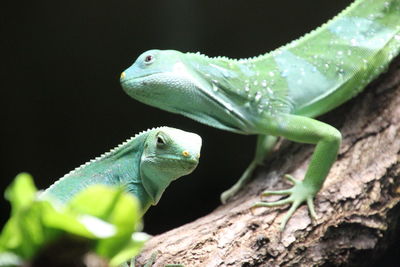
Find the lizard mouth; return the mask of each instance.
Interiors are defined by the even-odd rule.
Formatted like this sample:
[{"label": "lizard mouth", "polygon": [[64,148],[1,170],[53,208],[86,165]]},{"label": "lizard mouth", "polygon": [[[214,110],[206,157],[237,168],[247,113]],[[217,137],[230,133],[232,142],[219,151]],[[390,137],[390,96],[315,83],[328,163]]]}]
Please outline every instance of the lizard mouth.
[{"label": "lizard mouth", "polygon": [[127,78],[125,73],[124,71],[121,75],[120,81],[122,85],[125,85],[133,82],[142,83],[144,82],[143,79],[148,78],[153,76],[157,76],[160,72],[148,73],[143,75]]},{"label": "lizard mouth", "polygon": [[199,161],[198,161],[197,157],[184,157],[184,158],[172,155],[168,156],[169,157],[157,155],[150,155],[146,157],[150,159],[159,159],[163,161],[176,162],[182,162],[182,163],[196,166],[197,165]]},{"label": "lizard mouth", "polygon": [[172,155],[171,155],[167,157],[165,156],[148,156],[147,159],[151,160],[154,162],[158,162],[158,166],[165,166],[167,170],[171,168],[171,166],[175,166],[175,169],[179,169],[184,175],[191,173],[197,166],[199,162],[197,159],[193,158],[182,158]]}]

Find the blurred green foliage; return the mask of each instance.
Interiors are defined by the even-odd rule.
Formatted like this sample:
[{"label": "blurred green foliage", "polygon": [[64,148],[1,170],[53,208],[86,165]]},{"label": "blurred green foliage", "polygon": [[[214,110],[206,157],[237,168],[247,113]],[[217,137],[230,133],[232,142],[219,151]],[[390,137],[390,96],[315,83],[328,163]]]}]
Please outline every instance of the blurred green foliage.
[{"label": "blurred green foliage", "polygon": [[47,199],[41,199],[30,175],[22,172],[5,191],[5,198],[10,201],[12,209],[10,218],[5,225],[0,236],[0,266],[15,266],[34,259],[42,250],[62,237],[69,236],[84,243],[88,249],[108,261],[111,266],[116,266],[128,260],[138,254],[148,237],[145,233],[138,232],[142,227],[140,215],[140,204],[136,198],[130,194],[126,193],[120,188],[115,188],[98,185],[91,186],[77,195],[67,204],[63,206]]}]

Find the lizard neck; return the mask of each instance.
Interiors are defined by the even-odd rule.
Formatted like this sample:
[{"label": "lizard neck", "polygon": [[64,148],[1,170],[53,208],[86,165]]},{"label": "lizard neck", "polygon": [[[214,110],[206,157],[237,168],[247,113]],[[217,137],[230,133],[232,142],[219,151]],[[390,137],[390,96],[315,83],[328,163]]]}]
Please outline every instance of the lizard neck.
[{"label": "lizard neck", "polygon": [[137,197],[141,205],[141,216],[145,214],[152,204],[152,200],[148,193],[146,191],[144,187],[143,188],[143,184],[140,180],[140,182],[130,183],[126,185],[126,190],[131,193]]}]

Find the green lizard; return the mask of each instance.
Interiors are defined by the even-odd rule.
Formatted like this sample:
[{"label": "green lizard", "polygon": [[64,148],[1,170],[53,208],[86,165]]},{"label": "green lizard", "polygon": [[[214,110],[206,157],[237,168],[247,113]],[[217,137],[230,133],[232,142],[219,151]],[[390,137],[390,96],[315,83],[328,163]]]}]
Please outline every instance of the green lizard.
[{"label": "green lizard", "polygon": [[330,21],[295,41],[264,55],[247,59],[231,59],[224,57],[211,58],[198,53],[183,53],[173,50],[149,50],[138,57],[134,64],[121,74],[121,84],[127,94],[144,103],[172,112],[181,114],[214,127],[243,134],[258,134],[255,158],[235,185],[220,196],[223,202],[235,194],[250,177],[255,167],[260,164],[276,142],[277,136],[281,136],[296,142],[315,144],[316,147],[303,180],[297,180],[288,175],[284,176],[295,185],[290,189],[275,191],[265,191],[262,195],[289,195],[285,199],[273,202],[257,202],[254,207],[264,206],[268,207],[287,204],[292,204],[281,224],[282,230],[290,217],[303,202],[307,203],[312,218],[317,218],[312,200],[322,186],[337,155],[341,140],[341,134],[337,129],[313,118],[331,110],[355,96],[370,82],[385,70],[391,60],[400,52],[400,0],[356,0],[355,2]]},{"label": "green lizard", "polygon": [[143,215],[151,205],[156,205],[160,199],[167,186],[174,180],[184,175],[191,173],[196,167],[199,161],[202,139],[196,134],[187,132],[173,128],[165,127],[159,127],[142,132],[129,139],[110,151],[84,164],[62,177],[47,189],[43,193],[41,197],[50,198],[62,203],[66,202],[79,192],[90,185],[96,184],[113,185],[125,187],[127,191],[133,194],[140,200]]}]

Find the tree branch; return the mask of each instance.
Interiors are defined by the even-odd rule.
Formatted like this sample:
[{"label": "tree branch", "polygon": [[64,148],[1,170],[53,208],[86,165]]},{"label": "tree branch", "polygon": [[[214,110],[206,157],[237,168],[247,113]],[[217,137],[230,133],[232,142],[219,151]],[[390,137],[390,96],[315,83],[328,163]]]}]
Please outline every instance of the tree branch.
[{"label": "tree branch", "polygon": [[[319,219],[313,223],[304,204],[289,221],[283,233],[279,232],[279,224],[289,207],[269,208],[258,208],[252,213],[249,208],[255,202],[259,200],[260,193],[266,189],[278,189],[288,187],[282,176],[288,172],[295,177],[303,177],[314,147],[282,141],[277,155],[256,171],[256,179],[227,204],[220,207],[210,214],[193,222],[152,238],[137,261],[142,264],[149,258],[152,252],[160,251],[154,266],[161,266],[165,264],[178,263],[188,266],[287,266],[298,265],[311,266],[329,264],[342,265],[371,263],[390,243],[394,239],[399,211],[398,204],[400,196],[400,58],[396,59],[388,72],[384,74],[358,97],[321,119],[341,129],[343,140],[338,159],[333,166],[323,187],[315,199],[316,209]],[[275,200],[280,197],[272,196],[268,200]]]}]

